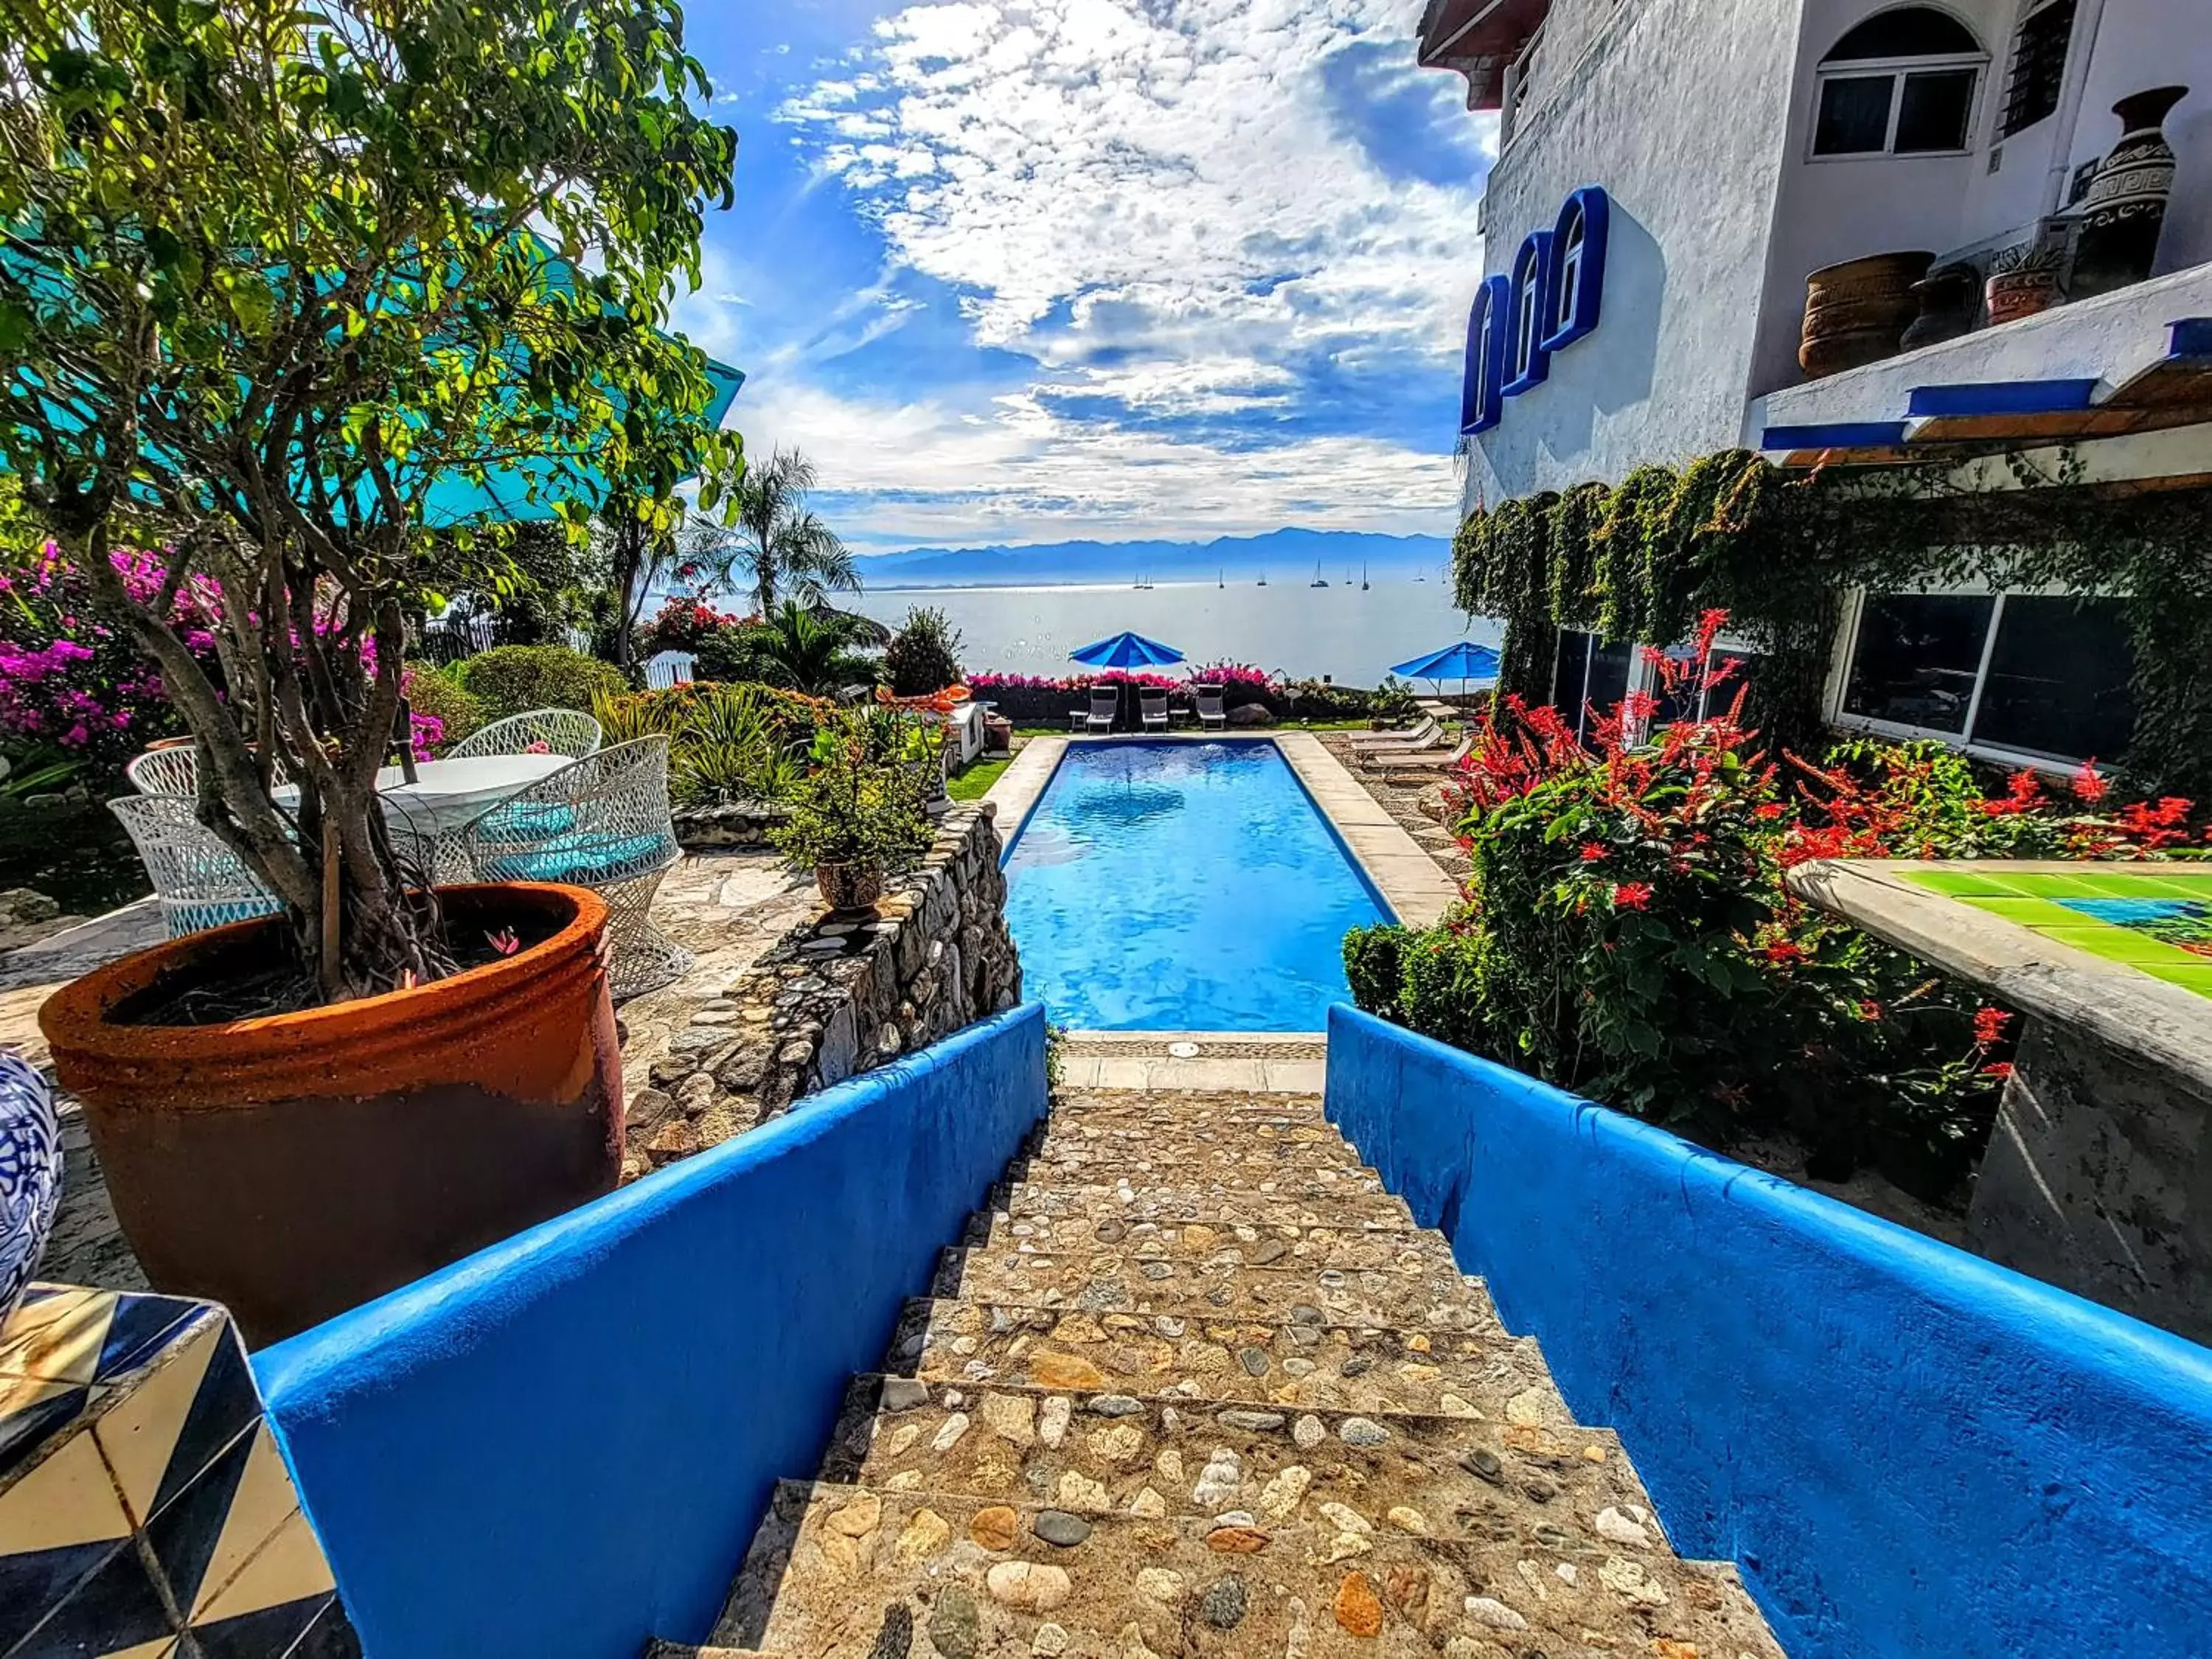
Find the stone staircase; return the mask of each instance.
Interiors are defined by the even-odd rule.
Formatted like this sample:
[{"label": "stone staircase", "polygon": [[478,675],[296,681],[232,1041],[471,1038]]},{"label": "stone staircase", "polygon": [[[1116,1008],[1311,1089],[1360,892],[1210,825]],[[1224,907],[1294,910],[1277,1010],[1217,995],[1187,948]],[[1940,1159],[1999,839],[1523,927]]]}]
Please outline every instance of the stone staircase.
[{"label": "stone staircase", "polygon": [[909,1304],[882,1374],[855,1378],[818,1478],[780,1486],[707,1648],[654,1644],[654,1659],[1180,1659],[1180,1656],[1444,1656],[1444,1659],[1773,1659],[1781,1653],[1730,1566],[1674,1556],[1615,1437],[1573,1423],[1533,1341],[1505,1334],[1480,1282],[1459,1274],[1441,1235],[1419,1230],[1305,1096],[1102,1091],[1060,1095],[1040,1142],[942,1261],[932,1297]]}]

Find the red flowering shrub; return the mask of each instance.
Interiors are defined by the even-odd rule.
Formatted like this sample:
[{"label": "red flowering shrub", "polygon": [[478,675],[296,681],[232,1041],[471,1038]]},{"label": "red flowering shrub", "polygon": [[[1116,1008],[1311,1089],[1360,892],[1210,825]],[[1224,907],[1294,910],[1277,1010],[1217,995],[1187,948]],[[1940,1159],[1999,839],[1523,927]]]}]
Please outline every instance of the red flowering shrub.
[{"label": "red flowering shrub", "polygon": [[[1820,857],[2124,857],[2174,846],[2193,835],[2188,803],[2166,800],[2105,812],[2105,781],[2089,768],[2057,797],[2031,773],[2014,777],[2001,797],[1984,797],[1964,758],[1933,744],[1844,744],[1818,763],[1769,758],[1740,723],[1740,699],[1718,717],[1646,733],[1658,701],[1633,696],[1598,720],[1586,745],[1555,710],[1509,701],[1503,717],[1488,721],[1445,799],[1475,867],[1462,904],[1434,929],[1364,929],[1346,941],[1346,967],[1361,1006],[1709,1142],[1783,1130],[1804,1147],[1812,1173],[1837,1177],[1869,1163],[1924,1197],[1954,1192],[1984,1142],[2008,1063],[2009,1014],[1981,1006],[1973,991],[1790,896],[1782,878],[1791,865]],[[1687,694],[1688,668],[1654,656],[1664,692]]]}]

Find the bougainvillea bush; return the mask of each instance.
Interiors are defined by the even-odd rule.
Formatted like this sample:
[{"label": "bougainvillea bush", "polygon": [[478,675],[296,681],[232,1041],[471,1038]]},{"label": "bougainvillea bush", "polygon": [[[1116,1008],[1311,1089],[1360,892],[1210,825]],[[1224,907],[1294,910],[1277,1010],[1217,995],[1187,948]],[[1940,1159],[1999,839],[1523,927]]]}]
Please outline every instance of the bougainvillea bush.
[{"label": "bougainvillea bush", "polygon": [[[14,572],[0,572],[0,741],[27,752],[54,752],[95,771],[112,770],[149,742],[183,729],[166,698],[161,679],[129,641],[95,611],[88,580],[49,542],[41,551]],[[172,624],[196,656],[213,665],[216,606],[210,585],[196,580],[180,584],[167,612]],[[154,553],[118,550],[109,560],[137,602],[158,602],[167,574],[162,560]]]},{"label": "bougainvillea bush", "polygon": [[[1513,700],[1486,726],[1445,803],[1474,867],[1462,902],[1435,928],[1358,930],[1346,943],[1354,998],[1365,1009],[1716,1146],[1779,1132],[1802,1146],[1811,1173],[1836,1179],[1870,1164],[1923,1198],[1955,1196],[1988,1134],[2016,1022],[1963,985],[1792,896],[1783,879],[1791,865],[1820,857],[2124,857],[2170,849],[2191,835],[2186,801],[2113,807],[2093,768],[2057,795],[2030,773],[1987,797],[1964,758],[1937,745],[1844,744],[1816,763],[1765,753],[1741,721],[1741,696],[1719,717],[1645,732],[1661,702],[1639,695],[1597,720],[1587,745],[1554,710]],[[1682,667],[1655,658],[1663,694],[1684,691]]]}]

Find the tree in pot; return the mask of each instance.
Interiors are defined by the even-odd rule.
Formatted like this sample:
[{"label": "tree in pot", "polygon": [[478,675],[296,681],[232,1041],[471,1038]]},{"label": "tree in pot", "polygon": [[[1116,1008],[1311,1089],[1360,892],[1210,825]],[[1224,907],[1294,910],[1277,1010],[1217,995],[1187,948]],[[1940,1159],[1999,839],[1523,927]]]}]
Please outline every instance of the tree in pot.
[{"label": "tree in pot", "polygon": [[771,833],[775,844],[795,866],[813,871],[824,900],[836,912],[866,908],[880,896],[884,875],[908,870],[931,844],[934,835],[927,811],[939,769],[933,757],[939,736],[910,711],[878,707],[836,711],[823,715],[810,750],[810,769],[793,795],[790,818]]},{"label": "tree in pot", "polygon": [[[702,417],[714,393],[703,355],[659,330],[676,276],[696,277],[703,203],[728,197],[735,137],[694,113],[708,89],[668,0],[574,0],[562,7],[475,8],[379,0],[318,11],[271,0],[198,7],[12,7],[0,121],[0,457],[32,515],[94,582],[96,601],[155,667],[198,753],[197,816],[283,903],[279,919],[173,942],[65,989],[43,1015],[64,1081],[83,1097],[125,1226],[158,1284],[225,1297],[257,1338],[299,1326],[610,1184],[620,1144],[619,1060],[597,953],[598,902],[569,889],[423,890],[380,812],[377,786],[401,705],[406,618],[432,606],[431,580],[509,580],[496,512],[583,520],[608,500],[672,518],[675,483],[722,441]],[[173,593],[191,581],[220,595],[214,667],[198,659],[171,620]],[[149,599],[128,589],[107,556],[132,544],[169,549],[166,586]],[[500,1035],[529,1031],[545,1054],[519,1054]]]}]

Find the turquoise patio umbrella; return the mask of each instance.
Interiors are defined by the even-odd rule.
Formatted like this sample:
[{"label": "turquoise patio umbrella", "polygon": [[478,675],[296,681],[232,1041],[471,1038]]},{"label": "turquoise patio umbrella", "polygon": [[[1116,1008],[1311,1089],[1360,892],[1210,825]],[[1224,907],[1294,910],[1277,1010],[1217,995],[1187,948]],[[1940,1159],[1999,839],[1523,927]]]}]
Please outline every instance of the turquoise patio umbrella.
[{"label": "turquoise patio umbrella", "polygon": [[1442,649],[1393,666],[1388,672],[1397,678],[1426,679],[1437,684],[1440,693],[1442,681],[1455,678],[1462,682],[1462,696],[1469,681],[1495,682],[1499,671],[1499,657],[1493,648],[1462,641]]},{"label": "turquoise patio umbrella", "polygon": [[1127,631],[1078,648],[1070,653],[1072,659],[1093,668],[1126,671],[1168,666],[1185,661],[1182,653],[1174,647]]}]

